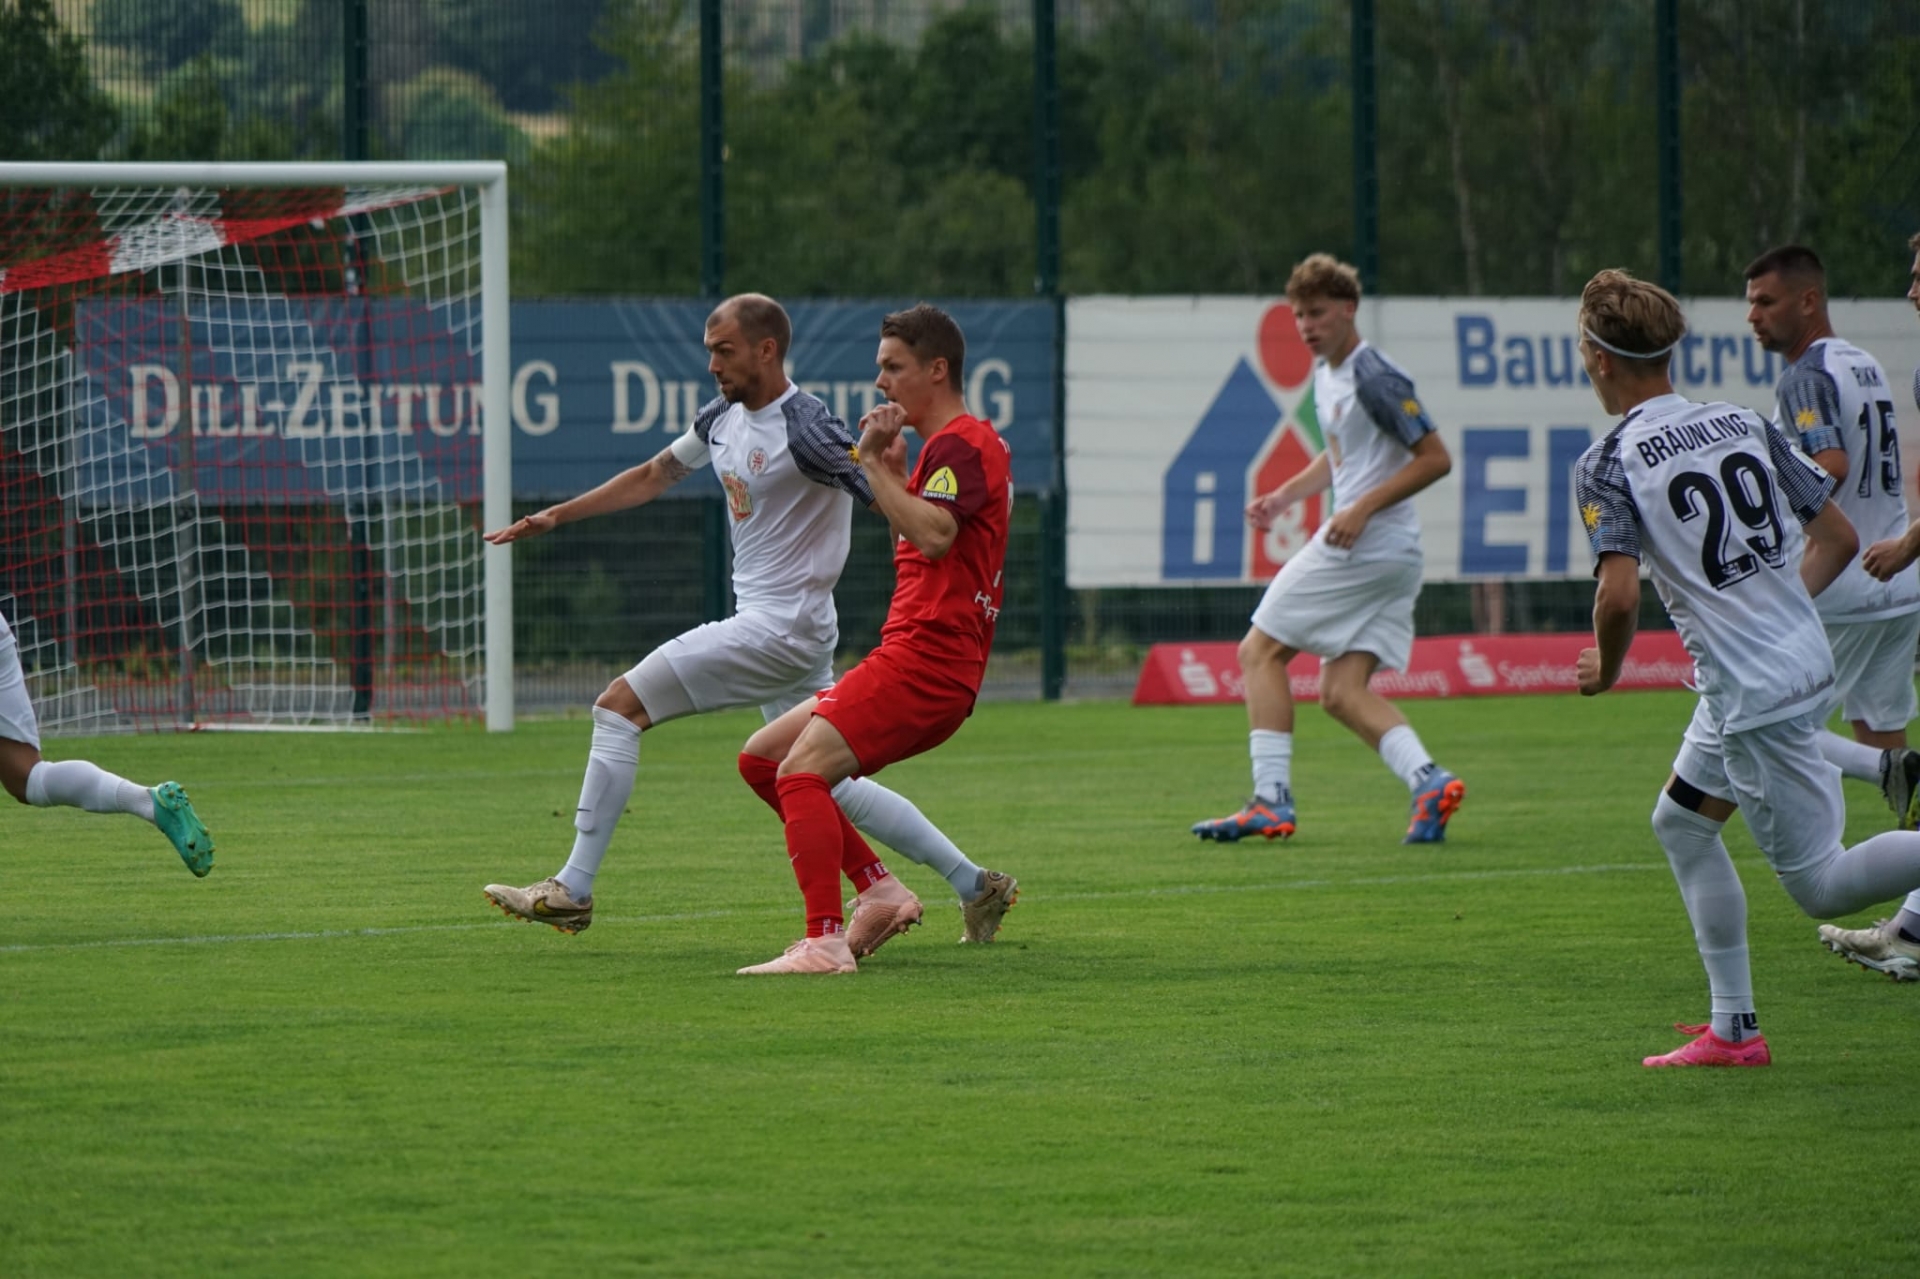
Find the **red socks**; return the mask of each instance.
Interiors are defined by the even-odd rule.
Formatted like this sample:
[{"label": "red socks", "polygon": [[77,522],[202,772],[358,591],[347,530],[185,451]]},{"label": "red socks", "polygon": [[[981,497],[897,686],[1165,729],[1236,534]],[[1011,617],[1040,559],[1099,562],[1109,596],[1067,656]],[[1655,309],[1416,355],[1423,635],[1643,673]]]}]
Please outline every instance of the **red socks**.
[{"label": "red socks", "polygon": [[815,774],[796,774],[780,778],[776,761],[742,752],[737,763],[742,777],[760,798],[781,815],[786,825],[788,851],[807,906],[809,937],[840,930],[843,918],[836,877],[821,868],[836,866],[861,893],[890,874],[832,797],[824,779]]}]

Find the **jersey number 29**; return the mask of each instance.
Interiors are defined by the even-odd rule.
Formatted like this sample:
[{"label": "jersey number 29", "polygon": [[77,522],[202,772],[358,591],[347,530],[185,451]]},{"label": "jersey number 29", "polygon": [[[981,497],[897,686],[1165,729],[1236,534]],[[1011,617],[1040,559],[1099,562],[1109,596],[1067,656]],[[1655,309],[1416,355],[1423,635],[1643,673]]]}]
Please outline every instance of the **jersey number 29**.
[{"label": "jersey number 29", "polygon": [[[1717,591],[1757,573],[1761,561],[1776,569],[1785,564],[1785,530],[1779,515],[1771,478],[1764,464],[1746,453],[1733,453],[1719,467],[1719,483],[1705,472],[1689,471],[1676,475],[1667,492],[1673,513],[1683,525],[1704,516],[1706,522],[1701,550],[1702,569],[1708,583]],[[1729,513],[1750,533],[1729,545]]]}]

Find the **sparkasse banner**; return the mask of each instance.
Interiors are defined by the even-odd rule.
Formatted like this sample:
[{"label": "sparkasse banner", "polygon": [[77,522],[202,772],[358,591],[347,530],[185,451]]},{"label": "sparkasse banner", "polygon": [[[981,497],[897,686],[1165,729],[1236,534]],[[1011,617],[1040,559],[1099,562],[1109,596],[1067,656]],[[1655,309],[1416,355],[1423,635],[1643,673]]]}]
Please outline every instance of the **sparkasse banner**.
[{"label": "sparkasse banner", "polygon": [[[1304,544],[1327,514],[1324,498],[1303,503],[1271,531],[1250,529],[1242,513],[1247,501],[1304,467],[1323,446],[1311,399],[1312,361],[1284,299],[1092,297],[1068,304],[1066,451],[1069,509],[1068,576],[1071,587],[1261,583]],[[1423,527],[1427,580],[1584,577],[1592,563],[1571,490],[1577,457],[1614,424],[1594,396],[1577,352],[1576,301],[1569,299],[1387,298],[1361,304],[1360,334],[1407,371],[1454,460],[1451,474],[1415,499]],[[1731,298],[1686,301],[1690,330],[1674,359],[1675,387],[1693,399],[1730,401],[1773,416],[1773,392],[1783,361],[1760,348],[1745,323],[1745,302]],[[1834,302],[1835,332],[1874,354],[1887,370],[1908,477],[1920,459],[1920,421],[1909,388],[1920,357],[1920,320],[1905,301]]]}]

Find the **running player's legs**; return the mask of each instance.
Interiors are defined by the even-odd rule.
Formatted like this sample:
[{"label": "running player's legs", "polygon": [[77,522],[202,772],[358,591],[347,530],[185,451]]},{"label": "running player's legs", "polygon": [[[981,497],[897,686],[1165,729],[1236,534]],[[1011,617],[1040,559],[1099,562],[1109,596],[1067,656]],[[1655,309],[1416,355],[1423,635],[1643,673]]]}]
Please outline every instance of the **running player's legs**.
[{"label": "running player's legs", "polygon": [[523,888],[493,883],[484,890],[489,900],[511,916],[547,923],[566,932],[579,932],[591,923],[593,884],[636,781],[642,730],[685,716],[733,707],[761,705],[793,693],[830,663],[830,654],[792,641],[778,621],[741,613],[723,621],[703,625],[666,642],[612,682],[595,702],[591,743],[575,819],[576,836],[566,863],[552,878]]},{"label": "running player's legs", "polygon": [[1722,839],[1723,826],[1736,808],[1735,789],[1727,776],[1721,734],[1703,701],[1698,703],[1652,815],[1652,827],[1669,861],[1694,930],[1696,945],[1709,980],[1711,1004],[1710,1031],[1723,1042],[1735,1044],[1758,1037],[1746,932],[1745,892]]},{"label": "running player's legs", "polygon": [[0,615],[0,783],[16,801],[38,807],[67,806],[100,813],[128,813],[159,827],[195,877],[204,877],[212,868],[214,844],[181,785],[170,781],[148,789],[84,760],[43,761],[37,719],[27,692],[17,642],[6,619]]},{"label": "running player's legs", "polygon": [[[832,787],[833,797],[859,832],[892,848],[914,862],[934,870],[950,884],[963,906],[978,900],[988,885],[990,872],[975,863],[909,799],[868,778],[855,775]],[[770,778],[775,775],[768,766],[753,763],[756,758],[776,767],[811,714],[811,710],[788,730],[758,743],[751,739],[742,752],[741,769],[751,786],[763,772]],[[831,686],[834,678],[830,659],[824,657],[818,669],[793,691],[760,707],[768,725]],[[998,896],[1005,897],[1012,890],[1001,888]]]},{"label": "running player's legs", "polygon": [[1726,766],[1757,842],[1787,891],[1808,915],[1823,920],[1850,913],[1920,889],[1920,833],[1895,831],[1881,834],[1846,849],[1841,843],[1844,814],[1837,769],[1820,757],[1817,746],[1824,716],[1815,713],[1725,737]]}]

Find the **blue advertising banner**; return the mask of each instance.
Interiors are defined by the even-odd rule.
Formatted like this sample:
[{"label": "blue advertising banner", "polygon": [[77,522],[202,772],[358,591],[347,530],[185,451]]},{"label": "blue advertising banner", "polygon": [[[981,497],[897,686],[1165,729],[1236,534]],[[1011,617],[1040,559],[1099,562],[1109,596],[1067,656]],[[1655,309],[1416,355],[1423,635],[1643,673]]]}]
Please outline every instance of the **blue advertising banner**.
[{"label": "blue advertising banner", "polygon": [[[687,428],[699,406],[716,394],[703,341],[707,302],[521,302],[514,305],[514,487],[517,498],[548,500],[568,497],[652,456]],[[965,390],[970,411],[995,423],[1012,449],[1015,487],[1032,493],[1049,487],[1053,433],[1054,311],[1046,302],[958,302],[944,305],[967,335]],[[873,384],[879,325],[885,314],[910,303],[896,302],[798,302],[787,305],[794,327],[788,374],[803,389],[819,397],[854,430],[859,417],[881,401]],[[712,476],[704,473],[680,489],[718,492]]]},{"label": "blue advertising banner", "polygon": [[[74,315],[74,343],[86,378],[72,405],[78,424],[77,487],[81,501],[138,505],[171,500],[186,484],[214,504],[277,504],[337,501],[349,493],[398,494],[471,503],[479,498],[482,408],[477,314],[426,307],[406,299],[197,296],[187,302],[121,298],[80,304]],[[514,303],[512,411],[515,498],[543,502],[573,496],[658,453],[715,392],[702,342],[708,303],[682,301]],[[1016,485],[1030,492],[1048,487],[1053,443],[1054,310],[1046,302],[962,302],[948,306],[968,336],[964,389],[971,411],[995,423],[1012,448]],[[898,302],[801,302],[789,307],[796,328],[788,374],[853,426],[880,398],[873,382],[879,323]],[[717,482],[703,471],[674,494],[718,493]]]}]

